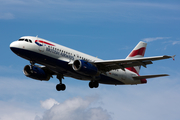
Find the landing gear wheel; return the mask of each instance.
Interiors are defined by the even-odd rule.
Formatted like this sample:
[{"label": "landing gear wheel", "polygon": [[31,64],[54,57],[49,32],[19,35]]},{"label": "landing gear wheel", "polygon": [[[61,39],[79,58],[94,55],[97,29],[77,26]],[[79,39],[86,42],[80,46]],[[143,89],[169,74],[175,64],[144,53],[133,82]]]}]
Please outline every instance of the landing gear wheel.
[{"label": "landing gear wheel", "polygon": [[89,82],[89,87],[92,88],[98,88],[99,87],[99,83],[96,81],[93,81]]},{"label": "landing gear wheel", "polygon": [[89,82],[89,87],[92,88],[93,88],[93,82]]},{"label": "landing gear wheel", "polygon": [[56,90],[58,91],[62,91],[60,90],[64,91],[66,88],[65,84],[57,84],[56,86]]},{"label": "landing gear wheel", "polygon": [[56,90],[59,91],[61,90],[61,85],[59,84],[56,85]]},{"label": "landing gear wheel", "polygon": [[61,85],[61,90],[64,91],[66,89],[66,85],[64,84]]},{"label": "landing gear wheel", "polygon": [[99,87],[99,83],[96,81],[94,81],[94,87],[97,88]]}]

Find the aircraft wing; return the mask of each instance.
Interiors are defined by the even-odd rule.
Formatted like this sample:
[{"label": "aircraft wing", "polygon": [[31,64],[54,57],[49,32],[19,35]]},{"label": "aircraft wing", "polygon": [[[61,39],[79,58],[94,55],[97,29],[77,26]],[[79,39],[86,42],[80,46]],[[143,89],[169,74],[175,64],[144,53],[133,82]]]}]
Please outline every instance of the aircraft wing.
[{"label": "aircraft wing", "polygon": [[112,70],[119,69],[125,70],[125,68],[136,66],[140,66],[143,65],[141,66],[146,67],[146,65],[151,64],[153,64],[152,61],[160,60],[164,59],[173,58],[174,61],[175,54],[174,56],[170,56],[164,55],[165,56],[161,56],[147,57],[137,58],[129,59],[125,59],[113,60],[109,60],[95,61],[94,63],[98,68],[100,70],[104,72],[107,72]]}]

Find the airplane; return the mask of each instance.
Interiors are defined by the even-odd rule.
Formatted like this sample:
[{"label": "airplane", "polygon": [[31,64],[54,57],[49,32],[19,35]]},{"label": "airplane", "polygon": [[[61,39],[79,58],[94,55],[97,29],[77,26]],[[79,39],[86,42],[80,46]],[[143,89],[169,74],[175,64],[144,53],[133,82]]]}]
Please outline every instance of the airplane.
[{"label": "airplane", "polygon": [[[171,58],[174,60],[175,54],[174,56],[162,55],[164,56],[144,57],[147,43],[140,41],[125,59],[105,60],[100,59],[78,51],[72,49],[55,43],[38,37],[30,36],[24,36],[19,39],[15,41],[10,44],[10,49],[17,55],[21,57],[30,61],[30,65],[26,65],[23,70],[24,75],[33,79],[44,81],[49,81],[55,74],[60,83],[56,85],[56,91],[63,91],[66,89],[66,85],[61,82],[64,77],[71,77],[76,79],[81,80],[89,81],[89,88],[98,88],[100,82],[102,84],[119,85],[132,85],[143,84],[148,83],[146,79],[166,76],[170,76],[168,74],[146,75],[140,76],[139,74],[141,66],[145,67],[150,64],[153,64],[152,60],[153,61]],[[38,65],[34,65],[37,63]]]}]

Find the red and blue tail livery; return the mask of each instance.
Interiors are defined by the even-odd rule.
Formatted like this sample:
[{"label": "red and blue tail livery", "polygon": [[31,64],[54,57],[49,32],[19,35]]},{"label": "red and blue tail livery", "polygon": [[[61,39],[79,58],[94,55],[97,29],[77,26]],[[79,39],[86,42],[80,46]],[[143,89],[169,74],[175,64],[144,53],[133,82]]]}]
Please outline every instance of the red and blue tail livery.
[{"label": "red and blue tail livery", "polygon": [[148,64],[153,64],[154,61],[165,59],[173,58],[176,56],[168,56],[166,55],[162,56],[144,57],[147,43],[140,41],[125,59],[107,60],[103,60],[78,51],[52,42],[41,38],[30,36],[25,36],[16,41],[15,41],[10,44],[10,48],[14,53],[23,58],[30,61],[30,65],[25,65],[23,72],[27,77],[38,80],[45,81],[49,81],[52,76],[56,76],[60,83],[56,85],[56,91],[65,91],[66,87],[62,80],[65,77],[70,77],[81,80],[89,81],[89,88],[98,88],[99,84],[122,85],[132,85],[143,84],[148,83],[146,79],[159,77],[168,76],[168,74],[146,75],[140,75],[140,70],[141,66],[146,68]]}]

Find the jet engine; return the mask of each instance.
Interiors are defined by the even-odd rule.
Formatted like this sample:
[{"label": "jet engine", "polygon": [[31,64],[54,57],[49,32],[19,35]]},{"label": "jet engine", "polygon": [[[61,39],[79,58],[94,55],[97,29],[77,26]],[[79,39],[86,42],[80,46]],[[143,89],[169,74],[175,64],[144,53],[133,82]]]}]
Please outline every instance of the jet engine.
[{"label": "jet engine", "polygon": [[94,65],[86,61],[82,60],[75,60],[72,65],[73,69],[74,70],[79,73],[82,74],[94,76],[97,76],[99,72],[98,71],[97,67]]},{"label": "jet engine", "polygon": [[33,66],[27,65],[25,66],[23,71],[26,76],[34,79],[44,81],[48,81],[50,79],[51,75],[49,74],[47,73],[49,72],[47,72],[41,68],[37,66]]}]

